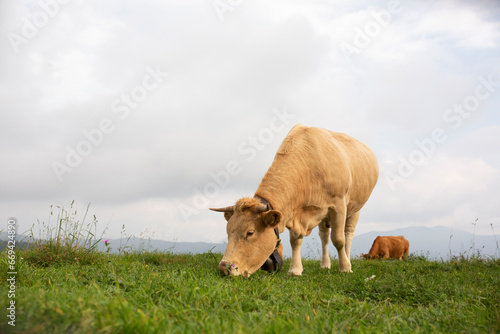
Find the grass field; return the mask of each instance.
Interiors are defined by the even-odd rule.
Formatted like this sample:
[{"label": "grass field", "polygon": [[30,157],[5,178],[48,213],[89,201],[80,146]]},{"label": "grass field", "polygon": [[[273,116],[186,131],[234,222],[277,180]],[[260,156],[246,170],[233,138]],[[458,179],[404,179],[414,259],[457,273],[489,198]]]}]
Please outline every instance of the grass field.
[{"label": "grass field", "polygon": [[[305,274],[301,277],[287,276],[288,260],[284,266],[284,271],[273,274],[260,271],[248,279],[240,277],[221,277],[216,268],[222,254],[180,255],[156,252],[113,254],[98,254],[88,263],[77,260],[55,263],[36,263],[27,251],[18,251],[18,272],[16,284],[16,330],[6,322],[10,320],[3,314],[0,323],[0,332],[47,333],[230,333],[325,333],[336,332],[369,333],[379,332],[388,333],[408,332],[415,333],[498,333],[500,329],[500,260],[462,259],[451,262],[431,262],[421,257],[413,257],[406,261],[371,261],[353,260],[353,274],[342,274],[334,270],[320,270],[318,261],[304,260]],[[8,284],[3,283],[0,289],[2,311],[6,315]],[[1,278],[6,283],[7,261],[2,253]],[[373,275],[377,276],[368,282],[364,279]]]},{"label": "grass field", "polygon": [[[241,277],[222,277],[216,268],[223,254],[208,253],[193,255],[151,251],[135,251],[121,246],[119,254],[97,252],[96,244],[101,240],[95,234],[96,217],[88,224],[79,221],[72,212],[61,209],[56,220],[56,227],[45,223],[38,238],[31,234],[32,248],[28,250],[8,249],[0,253],[0,309],[0,332],[33,333],[337,333],[500,333],[500,259],[483,258],[478,254],[458,256],[449,261],[430,261],[422,256],[412,256],[406,261],[374,261],[352,260],[353,274],[338,273],[336,260],[332,261],[332,270],[321,270],[317,260],[303,260],[304,275],[296,278],[286,274],[291,261],[286,260],[282,272],[270,274],[260,270],[248,279]],[[11,301],[15,301],[15,327],[9,324],[12,320]],[[9,262],[9,255],[15,258],[13,268]],[[13,269],[16,281],[9,280]]]}]

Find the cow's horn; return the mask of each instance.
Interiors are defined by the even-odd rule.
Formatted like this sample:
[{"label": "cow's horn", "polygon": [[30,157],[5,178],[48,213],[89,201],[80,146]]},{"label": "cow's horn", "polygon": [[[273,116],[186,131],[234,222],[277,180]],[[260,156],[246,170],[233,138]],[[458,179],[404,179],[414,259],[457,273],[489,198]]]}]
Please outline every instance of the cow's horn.
[{"label": "cow's horn", "polygon": [[269,204],[262,204],[256,209],[257,213],[259,213],[266,212],[270,210],[271,209]]},{"label": "cow's horn", "polygon": [[218,212],[234,212],[234,206],[227,206],[229,207],[219,208],[209,208],[210,210]]}]

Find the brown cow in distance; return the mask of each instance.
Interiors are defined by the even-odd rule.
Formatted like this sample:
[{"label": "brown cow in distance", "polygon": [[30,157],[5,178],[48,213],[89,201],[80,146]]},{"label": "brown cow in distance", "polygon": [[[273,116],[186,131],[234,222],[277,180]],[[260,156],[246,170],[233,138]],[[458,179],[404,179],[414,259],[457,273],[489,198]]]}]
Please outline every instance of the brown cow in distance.
[{"label": "brown cow in distance", "polygon": [[370,250],[368,254],[362,254],[363,258],[368,259],[375,259],[382,258],[384,259],[393,258],[401,260],[404,258],[403,257],[407,258],[409,251],[409,241],[402,236],[378,236],[374,241]]}]

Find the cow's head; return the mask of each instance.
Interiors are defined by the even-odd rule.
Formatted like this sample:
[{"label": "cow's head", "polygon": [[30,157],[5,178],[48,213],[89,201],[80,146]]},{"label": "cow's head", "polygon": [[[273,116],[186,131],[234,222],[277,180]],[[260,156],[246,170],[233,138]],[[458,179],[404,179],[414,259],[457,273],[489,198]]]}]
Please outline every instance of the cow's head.
[{"label": "cow's head", "polygon": [[[263,269],[270,271],[276,270],[269,261],[271,255],[277,247],[277,236],[274,230],[278,225],[283,217],[279,211],[272,210],[269,204],[262,204],[258,198],[242,198],[233,206],[211,210],[220,212],[224,212],[224,216],[227,221],[228,244],[223,257],[219,264],[219,270],[225,275],[232,275],[237,276],[242,274],[244,277],[248,277],[264,265]],[[277,249],[282,258],[282,246],[280,243]]]},{"label": "cow's head", "polygon": [[378,259],[378,256],[374,256],[369,253],[367,254],[362,253],[362,255],[363,259],[368,260],[374,259]]}]

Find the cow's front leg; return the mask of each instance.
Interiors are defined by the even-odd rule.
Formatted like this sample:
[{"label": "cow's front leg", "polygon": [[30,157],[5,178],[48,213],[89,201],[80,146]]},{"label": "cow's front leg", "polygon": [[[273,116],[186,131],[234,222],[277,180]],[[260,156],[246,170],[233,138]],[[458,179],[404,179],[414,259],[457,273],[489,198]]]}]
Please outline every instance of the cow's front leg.
[{"label": "cow's front leg", "polygon": [[289,270],[289,274],[298,276],[302,275],[303,269],[303,267],[301,261],[301,247],[303,239],[302,235],[294,233],[291,229],[289,232],[290,236],[290,241],[292,249],[292,254],[291,265]]},{"label": "cow's front leg", "polygon": [[328,223],[324,221],[320,223],[319,228],[319,234],[322,245],[322,249],[321,268],[323,268],[330,269],[331,265],[330,259],[328,251],[328,245],[330,241],[330,229]]}]

